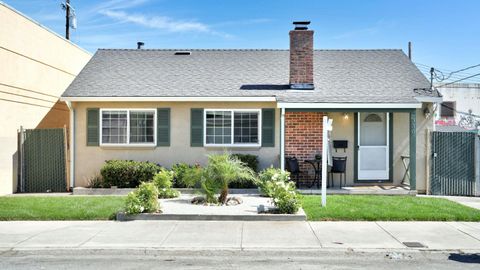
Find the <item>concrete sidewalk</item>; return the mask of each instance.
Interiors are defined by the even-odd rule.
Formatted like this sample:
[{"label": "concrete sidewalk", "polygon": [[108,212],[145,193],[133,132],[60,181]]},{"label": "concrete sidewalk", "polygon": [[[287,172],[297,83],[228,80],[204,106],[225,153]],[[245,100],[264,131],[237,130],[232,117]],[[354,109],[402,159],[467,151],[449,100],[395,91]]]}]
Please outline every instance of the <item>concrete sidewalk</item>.
[{"label": "concrete sidewalk", "polygon": [[232,250],[281,249],[337,249],[370,250],[386,249],[393,250],[416,250],[406,246],[403,242],[418,242],[424,245],[426,250],[459,250],[467,252],[480,252],[480,223],[460,222],[255,222],[215,221],[140,221],[126,222],[104,221],[15,221],[13,222],[0,222],[0,250],[45,249],[130,249],[145,248],[174,250],[175,249],[199,249],[203,250],[216,249]]}]

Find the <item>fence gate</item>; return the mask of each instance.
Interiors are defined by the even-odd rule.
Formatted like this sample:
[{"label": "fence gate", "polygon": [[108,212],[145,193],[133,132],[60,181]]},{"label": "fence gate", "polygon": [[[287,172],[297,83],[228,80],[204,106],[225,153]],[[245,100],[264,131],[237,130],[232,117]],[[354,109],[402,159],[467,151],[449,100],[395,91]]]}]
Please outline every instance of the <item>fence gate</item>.
[{"label": "fence gate", "polygon": [[431,176],[430,193],[434,195],[447,195],[470,196],[475,196],[475,146],[476,134],[467,132],[432,132],[431,142],[432,156]]},{"label": "fence gate", "polygon": [[66,158],[65,129],[57,128],[59,129],[21,129],[19,135],[19,149],[18,153],[20,154],[19,179],[18,191],[23,192],[63,192],[67,190],[66,177]]}]

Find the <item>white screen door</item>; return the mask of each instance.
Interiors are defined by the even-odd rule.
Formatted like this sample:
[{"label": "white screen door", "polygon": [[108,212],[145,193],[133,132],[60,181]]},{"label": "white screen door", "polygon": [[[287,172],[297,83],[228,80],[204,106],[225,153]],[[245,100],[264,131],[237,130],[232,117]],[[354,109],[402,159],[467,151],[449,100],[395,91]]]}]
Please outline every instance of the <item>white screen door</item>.
[{"label": "white screen door", "polygon": [[389,180],[389,136],[388,132],[389,120],[388,113],[374,113],[362,112],[358,114],[358,139],[358,180]]}]

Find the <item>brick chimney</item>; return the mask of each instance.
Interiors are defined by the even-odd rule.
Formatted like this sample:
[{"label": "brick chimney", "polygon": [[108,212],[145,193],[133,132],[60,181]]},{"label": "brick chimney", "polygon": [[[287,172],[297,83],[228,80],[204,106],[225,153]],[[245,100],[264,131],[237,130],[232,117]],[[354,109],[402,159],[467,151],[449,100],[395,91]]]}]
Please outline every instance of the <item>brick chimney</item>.
[{"label": "brick chimney", "polygon": [[290,72],[289,83],[291,89],[302,90],[314,90],[313,69],[313,38],[314,30],[308,30],[309,21],[297,21],[293,23],[296,29],[289,31],[290,39]]}]

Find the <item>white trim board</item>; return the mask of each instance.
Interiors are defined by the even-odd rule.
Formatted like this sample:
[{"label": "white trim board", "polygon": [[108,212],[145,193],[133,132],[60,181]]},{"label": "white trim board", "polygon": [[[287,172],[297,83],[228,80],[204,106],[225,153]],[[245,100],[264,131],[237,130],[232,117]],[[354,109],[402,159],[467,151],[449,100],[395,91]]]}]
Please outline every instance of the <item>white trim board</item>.
[{"label": "white trim board", "polygon": [[82,102],[160,102],[164,101],[167,102],[276,102],[276,97],[61,97],[60,99],[61,101]]},{"label": "white trim board", "polygon": [[439,103],[443,102],[443,97],[432,97],[422,96],[418,96],[420,97],[416,97],[414,98],[420,102],[424,102]]},{"label": "white trim board", "polygon": [[350,109],[400,109],[421,108],[422,104],[420,103],[285,103],[279,102],[277,104],[277,108],[305,109]]}]

